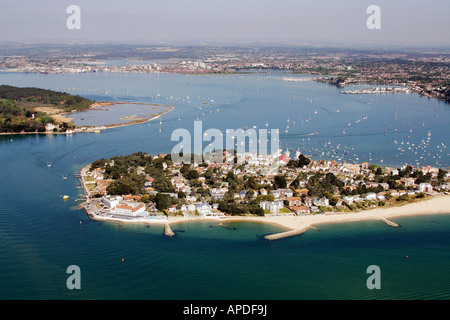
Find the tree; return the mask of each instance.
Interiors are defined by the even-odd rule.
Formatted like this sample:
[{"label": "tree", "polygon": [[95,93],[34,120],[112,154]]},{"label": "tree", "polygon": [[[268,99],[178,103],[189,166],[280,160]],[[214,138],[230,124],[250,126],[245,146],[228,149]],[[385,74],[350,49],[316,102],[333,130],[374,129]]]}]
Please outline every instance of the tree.
[{"label": "tree", "polygon": [[155,200],[156,206],[158,210],[163,211],[163,210],[168,208],[172,205],[172,201],[171,197],[167,195],[162,193],[158,193],[157,195],[156,193]]},{"label": "tree", "polygon": [[274,179],[274,185],[275,189],[285,188],[287,187],[287,183],[286,179],[284,175],[276,175]]},{"label": "tree", "polygon": [[199,173],[195,170],[190,170],[187,174],[186,178],[190,180],[197,179],[199,178]]}]

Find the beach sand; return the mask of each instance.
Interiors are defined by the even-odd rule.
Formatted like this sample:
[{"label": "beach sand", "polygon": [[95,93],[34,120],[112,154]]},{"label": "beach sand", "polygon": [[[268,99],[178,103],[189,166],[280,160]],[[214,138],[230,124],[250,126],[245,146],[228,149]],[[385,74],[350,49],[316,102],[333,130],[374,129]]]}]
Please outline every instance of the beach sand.
[{"label": "beach sand", "polygon": [[369,220],[377,220],[384,221],[395,217],[434,214],[450,214],[450,195],[432,197],[433,198],[396,207],[370,209],[363,211],[347,213],[334,213],[320,214],[301,216],[288,216],[250,217],[243,216],[229,217],[216,217],[207,218],[195,217],[169,217],[169,224],[193,221],[219,221],[224,223],[227,221],[243,221],[268,223],[280,226],[288,230],[297,230],[297,233],[284,233],[287,236],[304,232],[311,227],[320,224],[347,222]]}]

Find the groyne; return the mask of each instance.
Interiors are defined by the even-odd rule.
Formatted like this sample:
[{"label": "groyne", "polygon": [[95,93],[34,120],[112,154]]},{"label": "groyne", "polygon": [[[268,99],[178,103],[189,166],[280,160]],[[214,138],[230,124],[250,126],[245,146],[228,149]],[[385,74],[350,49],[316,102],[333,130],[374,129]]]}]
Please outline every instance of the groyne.
[{"label": "groyne", "polygon": [[175,234],[172,230],[169,224],[170,223],[165,223],[164,231],[164,235],[169,237],[173,237]]},{"label": "groyne", "polygon": [[312,227],[311,225],[306,225],[300,228],[294,229],[279,233],[266,235],[265,234],[264,239],[272,241],[272,240],[276,240],[289,237],[296,236],[302,234]]},{"label": "groyne", "polygon": [[391,221],[384,218],[381,219],[381,220],[388,225],[392,227],[398,227],[396,228],[400,227],[400,225],[396,223]]}]

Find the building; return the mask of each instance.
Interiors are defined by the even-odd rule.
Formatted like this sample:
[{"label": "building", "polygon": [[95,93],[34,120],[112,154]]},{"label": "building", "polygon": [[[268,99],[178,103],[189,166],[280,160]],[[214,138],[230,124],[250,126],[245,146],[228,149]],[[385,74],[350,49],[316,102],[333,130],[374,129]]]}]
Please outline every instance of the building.
[{"label": "building", "polygon": [[209,189],[211,197],[218,200],[222,199],[227,191],[227,189],[223,188],[211,188]]},{"label": "building", "polygon": [[122,201],[115,207],[115,211],[114,213],[118,215],[137,216],[142,215],[145,211],[145,204],[140,202],[126,201]]},{"label": "building", "polygon": [[418,187],[418,191],[420,192],[424,192],[428,193],[433,191],[433,188],[431,184],[429,183],[420,183]]},{"label": "building", "polygon": [[309,214],[311,212],[309,208],[305,206],[294,206],[289,208],[293,213],[297,215],[304,214]]},{"label": "building", "polygon": [[120,202],[123,199],[119,196],[114,196],[109,195],[102,197],[101,202],[108,206],[110,209],[114,209]]},{"label": "building", "polygon": [[293,195],[293,191],[290,189],[279,189],[275,190],[272,190],[271,192],[274,196],[275,198],[286,197],[292,197]]},{"label": "building", "polygon": [[313,204],[316,206],[329,206],[329,199],[325,197],[321,198],[315,197],[317,198],[313,198]]},{"label": "building", "polygon": [[209,214],[212,208],[210,207],[212,206],[207,203],[200,203],[196,205],[196,209],[198,213],[203,215],[205,214]]},{"label": "building", "polygon": [[376,200],[377,200],[377,196],[376,193],[370,192],[372,193],[368,193],[365,198],[367,200],[371,200],[369,201]]},{"label": "building", "polygon": [[261,201],[260,203],[260,207],[265,210],[270,212],[271,213],[277,213],[281,210],[280,209],[284,207],[283,202],[281,201],[277,201],[277,200],[272,202],[268,201]]},{"label": "building", "polygon": [[286,206],[292,207],[295,206],[299,206],[303,203],[302,202],[300,197],[287,197],[286,196],[285,201]]},{"label": "building", "polygon": [[400,182],[406,187],[413,186],[411,187],[415,186],[415,178],[405,178],[405,177],[400,179]]}]

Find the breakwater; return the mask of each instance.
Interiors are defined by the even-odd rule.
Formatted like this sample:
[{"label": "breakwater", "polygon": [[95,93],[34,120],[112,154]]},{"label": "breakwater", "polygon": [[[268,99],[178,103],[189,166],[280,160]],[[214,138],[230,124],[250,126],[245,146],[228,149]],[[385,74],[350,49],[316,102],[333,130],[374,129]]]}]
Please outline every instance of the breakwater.
[{"label": "breakwater", "polygon": [[381,219],[381,220],[388,225],[392,227],[398,227],[396,228],[400,227],[400,225],[396,223],[391,221],[384,218]]},{"label": "breakwater", "polygon": [[175,234],[171,228],[169,224],[170,223],[165,223],[164,231],[164,235],[166,236],[173,237]]},{"label": "breakwater", "polygon": [[302,234],[312,227],[311,225],[306,225],[299,228],[298,228],[279,233],[267,235],[264,236],[264,239],[272,241],[272,240],[276,240],[289,237],[296,236]]}]

